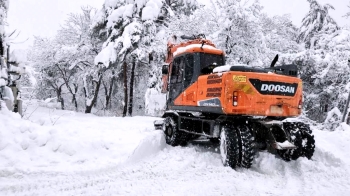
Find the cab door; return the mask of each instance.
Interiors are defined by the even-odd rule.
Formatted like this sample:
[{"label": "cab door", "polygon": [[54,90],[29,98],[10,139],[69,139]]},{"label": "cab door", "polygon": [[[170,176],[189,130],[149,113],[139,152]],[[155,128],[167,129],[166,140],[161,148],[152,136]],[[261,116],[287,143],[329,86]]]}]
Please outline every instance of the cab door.
[{"label": "cab door", "polygon": [[[171,72],[170,81],[169,95],[168,102],[170,105],[174,105],[174,100],[182,93],[183,89],[183,77],[185,64],[185,60],[184,56],[180,56],[175,58],[172,64],[172,68]],[[178,98],[182,99],[181,97]]]}]

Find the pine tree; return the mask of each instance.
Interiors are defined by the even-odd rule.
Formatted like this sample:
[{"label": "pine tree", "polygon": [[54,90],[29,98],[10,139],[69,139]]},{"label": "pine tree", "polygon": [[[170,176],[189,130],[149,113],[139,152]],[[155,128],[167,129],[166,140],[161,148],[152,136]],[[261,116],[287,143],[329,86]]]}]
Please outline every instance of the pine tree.
[{"label": "pine tree", "polygon": [[[345,16],[345,17],[349,18],[347,17],[350,17],[350,11],[348,11]],[[350,9],[350,1],[349,4],[347,7]]]},{"label": "pine tree", "polygon": [[334,32],[339,29],[338,25],[337,24],[333,18],[329,15],[329,10],[331,9],[335,10],[333,6],[329,4],[326,4],[322,6],[317,0],[307,0],[310,4],[310,9],[307,15],[303,18],[302,23],[302,25],[299,30],[298,41],[300,43],[305,43],[305,48],[309,49],[314,47],[317,45],[319,32],[324,31],[328,33],[330,33]]}]

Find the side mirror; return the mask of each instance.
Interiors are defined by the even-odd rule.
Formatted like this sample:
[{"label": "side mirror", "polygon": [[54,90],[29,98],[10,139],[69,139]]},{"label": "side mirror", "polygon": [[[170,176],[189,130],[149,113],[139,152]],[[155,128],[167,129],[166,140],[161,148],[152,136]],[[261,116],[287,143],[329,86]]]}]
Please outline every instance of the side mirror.
[{"label": "side mirror", "polygon": [[168,73],[169,66],[170,65],[166,64],[162,66],[162,73],[163,75],[167,75]]}]

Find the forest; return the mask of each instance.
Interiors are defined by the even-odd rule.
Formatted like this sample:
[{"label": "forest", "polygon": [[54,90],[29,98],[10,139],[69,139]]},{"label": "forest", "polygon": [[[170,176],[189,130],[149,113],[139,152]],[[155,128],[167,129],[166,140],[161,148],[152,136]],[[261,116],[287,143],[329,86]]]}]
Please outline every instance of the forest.
[{"label": "forest", "polygon": [[[72,110],[104,116],[127,116],[144,115],[159,116],[164,111],[166,95],[161,93],[161,68],[165,60],[167,40],[173,36],[203,34],[215,43],[217,48],[224,50],[226,55],[226,64],[244,64],[255,67],[268,67],[277,53],[280,57],[276,65],[293,64],[298,66],[299,76],[303,81],[303,116],[316,123],[323,123],[328,129],[334,129],[340,122],[350,88],[349,80],[350,38],[350,29],[346,26],[340,26],[328,13],[335,8],[329,4],[322,5],[316,0],[309,0],[309,10],[299,27],[293,24],[289,15],[275,16],[271,17],[267,15],[258,0],[245,2],[238,0],[211,0],[211,6],[202,6],[198,0],[105,0],[103,8],[99,10],[88,6],[82,7],[80,13],[71,13],[54,38],[35,37],[34,43],[28,52],[28,61],[33,70],[22,82],[21,86],[33,86],[33,91],[25,98],[54,99],[62,110]],[[1,1],[1,18],[6,14],[6,1]],[[344,17],[350,17],[350,10]],[[31,78],[35,77],[35,83]]]}]

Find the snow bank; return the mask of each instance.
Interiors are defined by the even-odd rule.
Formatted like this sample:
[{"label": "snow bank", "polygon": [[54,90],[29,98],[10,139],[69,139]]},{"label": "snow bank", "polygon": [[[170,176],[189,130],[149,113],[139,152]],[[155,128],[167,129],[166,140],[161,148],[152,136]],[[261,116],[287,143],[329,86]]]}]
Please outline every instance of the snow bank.
[{"label": "snow bank", "polygon": [[[140,141],[153,130],[153,123],[154,118],[141,117],[129,118],[101,118],[91,115],[86,115],[73,112],[41,107],[34,103],[26,112],[24,117],[30,120],[23,120],[20,116],[5,109],[0,110],[0,173],[11,170],[12,171],[79,171],[93,168],[97,169],[123,163],[134,153],[134,161],[140,160],[143,152],[152,153],[162,148],[159,135],[152,135],[149,141],[150,149],[142,152],[136,149],[139,144],[144,150],[147,145],[147,140],[140,144]],[[135,120],[139,123],[133,125],[135,126],[130,126]],[[102,121],[97,123],[96,118]]]},{"label": "snow bank", "polygon": [[129,158],[128,161],[134,163],[144,159],[152,155],[154,155],[158,153],[162,150],[167,146],[165,142],[164,134],[160,131],[158,131],[146,137],[141,141],[133,153]]},{"label": "snow bank", "polygon": [[163,110],[164,111],[166,103],[166,94],[158,92],[156,89],[150,89],[148,88],[145,94],[145,113],[148,115],[154,116],[158,116],[162,115]]},{"label": "snow bank", "polygon": [[[348,180],[350,176],[350,158],[347,154],[350,143],[350,128],[348,125],[345,131],[338,131],[334,132],[324,131],[320,131],[314,128],[316,143],[316,149],[314,157],[310,160],[304,158],[300,158],[295,161],[286,162],[271,153],[265,152],[261,152],[256,156],[251,169],[240,169],[232,170],[231,168],[222,166],[218,147],[209,143],[197,143],[191,144],[187,147],[166,147],[155,156],[144,160],[139,164],[123,169],[124,179],[132,179],[133,184],[142,184],[143,186],[139,187],[135,194],[146,192],[151,195],[160,194],[167,194],[185,195],[190,192],[196,195],[343,195],[347,195],[350,187]],[[141,187],[153,187],[149,192]],[[128,190],[128,188],[122,188],[118,190]],[[144,176],[145,180],[140,179],[140,176]],[[117,183],[123,183],[121,179]]]}]

